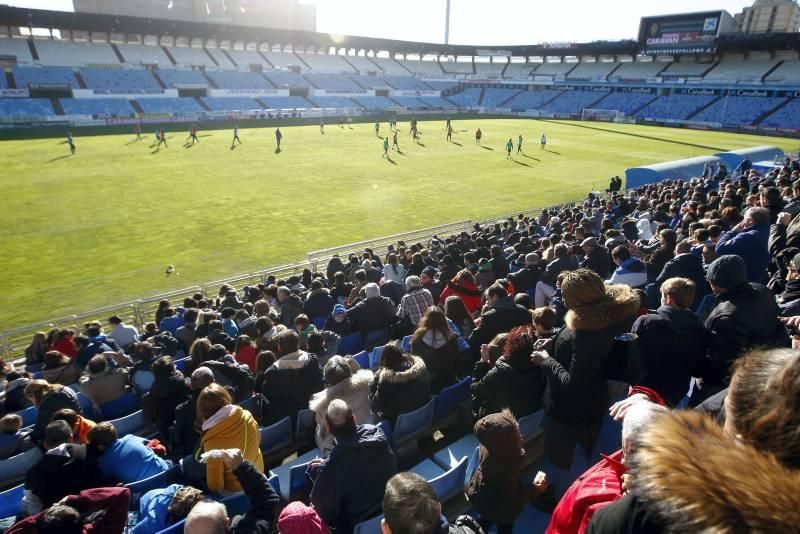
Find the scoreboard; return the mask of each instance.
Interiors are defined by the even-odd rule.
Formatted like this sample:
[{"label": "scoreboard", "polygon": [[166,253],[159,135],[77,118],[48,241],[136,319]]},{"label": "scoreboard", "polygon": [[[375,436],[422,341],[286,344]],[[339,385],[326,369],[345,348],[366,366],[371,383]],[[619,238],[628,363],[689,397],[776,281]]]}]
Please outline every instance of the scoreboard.
[{"label": "scoreboard", "polygon": [[692,54],[713,52],[717,36],[723,32],[732,31],[735,26],[732,16],[724,11],[707,12],[647,17],[641,19],[639,35],[639,43],[642,50],[645,54]]}]

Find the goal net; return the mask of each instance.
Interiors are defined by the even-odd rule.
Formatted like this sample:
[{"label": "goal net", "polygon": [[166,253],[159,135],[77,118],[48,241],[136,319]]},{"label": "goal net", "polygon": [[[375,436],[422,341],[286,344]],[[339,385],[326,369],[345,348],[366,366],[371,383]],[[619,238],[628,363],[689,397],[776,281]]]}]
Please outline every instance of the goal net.
[{"label": "goal net", "polygon": [[587,109],[582,110],[582,120],[588,120],[610,122],[620,122],[625,118],[625,114],[618,110],[596,109]]}]

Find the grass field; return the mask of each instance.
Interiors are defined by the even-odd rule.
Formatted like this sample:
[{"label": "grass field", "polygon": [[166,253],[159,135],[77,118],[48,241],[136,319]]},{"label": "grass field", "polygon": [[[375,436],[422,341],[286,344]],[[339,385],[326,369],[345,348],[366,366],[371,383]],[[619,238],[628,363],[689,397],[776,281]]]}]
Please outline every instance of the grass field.
[{"label": "grass field", "polygon": [[[443,122],[421,123],[422,145],[411,144],[407,123],[399,123],[402,154],[392,153],[388,162],[371,124],[357,124],[350,130],[328,125],[323,136],[317,126],[284,128],[283,151],[275,154],[274,128],[240,131],[244,144],[231,151],[231,131],[201,131],[201,144],[184,149],[184,134],[168,134],[169,149],[151,150],[151,133],[138,143],[131,136],[76,137],[77,155],[71,157],[63,139],[0,142],[0,271],[2,275],[0,330],[179,288],[226,276],[301,259],[312,250],[464,219],[477,219],[577,199],[593,188],[605,187],[610,175],[622,174],[627,167],[770,143],[792,151],[800,144],[797,140],[627,125],[509,120],[454,121],[454,144],[444,141]],[[504,150],[507,139],[521,134],[525,137],[525,153],[507,161]],[[473,133],[479,125],[484,133],[483,147],[475,146]],[[549,136],[548,151],[541,151],[537,143],[543,131]],[[179,275],[167,279],[163,273],[167,264],[174,264]]]}]

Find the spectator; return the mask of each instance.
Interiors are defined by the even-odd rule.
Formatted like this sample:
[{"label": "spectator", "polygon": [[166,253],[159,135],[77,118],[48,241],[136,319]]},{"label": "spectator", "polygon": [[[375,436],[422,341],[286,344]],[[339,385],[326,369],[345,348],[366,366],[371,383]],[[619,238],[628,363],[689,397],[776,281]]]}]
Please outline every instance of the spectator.
[{"label": "spectator", "polygon": [[565,275],[561,288],[567,312],[566,325],[547,346],[549,351],[538,351],[533,354],[533,364],[542,366],[547,383],[544,399],[545,419],[545,457],[559,468],[569,469],[576,443],[580,445],[587,454],[592,450],[600,430],[600,424],[609,405],[608,391],[605,378],[606,364],[615,344],[615,338],[629,330],[640,307],[640,298],[627,286],[605,286],[602,279],[592,271],[580,269]]},{"label": "spectator", "polygon": [[69,408],[65,408],[57,411],[52,416],[51,421],[63,420],[68,423],[72,431],[72,442],[78,444],[88,444],[88,433],[97,423],[86,418]]},{"label": "spectator", "polygon": [[325,318],[332,312],[333,307],[336,303],[330,293],[328,289],[323,287],[322,281],[319,278],[311,282],[311,289],[307,295],[304,306],[304,313],[312,320],[320,317]]},{"label": "spectator", "polygon": [[350,357],[334,356],[324,365],[323,373],[326,389],[313,395],[309,404],[310,409],[315,412],[317,427],[315,437],[317,447],[326,458],[334,445],[333,436],[328,432],[325,419],[328,406],[333,399],[340,399],[346,402],[353,412],[357,424],[373,424],[373,419],[369,403],[369,390],[374,378],[373,373],[369,370],[363,370],[359,368],[357,363]]},{"label": "spectator", "polygon": [[190,390],[186,383],[182,374],[176,370],[173,360],[170,356],[162,356],[156,360],[152,367],[154,381],[150,390],[142,400],[142,407],[145,417],[155,425],[164,442],[168,442],[169,428],[173,425],[177,406],[186,401],[190,394]]},{"label": "spectator", "polygon": [[542,307],[555,295],[556,289],[555,287],[558,276],[563,272],[570,271],[577,267],[574,257],[570,256],[568,247],[562,243],[558,243],[553,250],[555,258],[549,262],[541,279],[536,285],[534,299],[536,308]]},{"label": "spectator", "polygon": [[29,516],[10,527],[5,533],[12,534],[93,534],[123,532],[127,522],[130,497],[130,490],[122,487],[98,488],[84,490],[76,495],[68,495],[60,502],[35,515]]},{"label": "spectator", "polygon": [[436,278],[437,272],[435,268],[431,266],[427,266],[422,271],[420,275],[420,281],[423,288],[429,291],[435,303],[440,302],[440,297],[442,290],[442,285]]},{"label": "spectator", "polygon": [[636,384],[653,389],[671,406],[675,407],[688,392],[692,376],[698,376],[699,365],[703,360],[707,351],[706,334],[703,324],[693,312],[691,307],[694,300],[695,285],[691,280],[684,278],[672,278],[661,284],[661,305],[657,310],[637,319],[632,328],[632,332],[638,336],[643,373],[642,379]]},{"label": "spectator", "polygon": [[405,281],[407,292],[402,298],[397,313],[398,317],[412,327],[416,327],[419,323],[428,309],[434,305],[434,301],[429,291],[423,288],[419,276],[409,276]]},{"label": "spectator", "polygon": [[5,413],[10,413],[20,411],[31,406],[30,400],[25,396],[24,391],[25,387],[31,380],[30,373],[23,371],[11,371],[6,375],[5,396],[2,407]]},{"label": "spectator", "polygon": [[428,372],[422,359],[414,356],[404,354],[396,344],[386,344],[383,349],[378,369],[375,373],[375,378],[370,388],[370,406],[376,420],[386,419],[393,425],[398,415],[416,410],[428,403],[430,399],[430,380]]},{"label": "spectator", "polygon": [[299,297],[291,292],[288,286],[279,286],[277,289],[277,300],[280,307],[280,323],[284,326],[289,329],[293,328],[295,318],[303,312],[303,305]]},{"label": "spectator", "polygon": [[169,465],[147,446],[148,439],[129,434],[118,438],[117,429],[109,422],[102,422],[95,425],[88,433],[89,444],[98,452],[97,467],[105,478],[115,483],[127,484],[148,478],[167,470]]},{"label": "spectator", "polygon": [[[201,440],[200,449],[206,452],[216,449],[238,448],[244,457],[251,462],[256,471],[263,474],[264,466],[259,446],[260,440],[259,426],[251,413],[234,404],[227,390],[218,384],[214,383],[204,387],[197,400],[197,414],[203,434]],[[209,490],[213,492],[227,491],[232,492],[242,491],[242,487],[230,468],[219,458],[211,457],[206,460],[206,483]]]},{"label": "spectator", "polygon": [[767,288],[758,284],[748,283],[745,262],[740,256],[726,255],[717,259],[709,266],[707,277],[712,291],[719,302],[706,319],[705,327],[708,332],[709,347],[708,354],[701,364],[702,384],[693,394],[691,402],[695,405],[724,388],[727,384],[730,364],[734,361],[748,348],[758,346],[789,346],[790,342],[785,328],[778,318],[778,307],[772,294]]},{"label": "spectator", "polygon": [[473,315],[480,310],[481,302],[481,293],[476,284],[473,274],[469,271],[465,269],[458,272],[452,280],[448,281],[441,293],[439,303],[443,305],[450,296],[455,296],[460,297],[470,315]]},{"label": "spectator", "polygon": [[152,366],[155,358],[156,349],[152,342],[139,342],[134,344],[133,349],[133,355],[137,361],[129,370],[130,378],[130,382],[134,388],[143,393],[150,390],[155,378],[152,370]]},{"label": "spectator", "polygon": [[279,421],[287,416],[291,417],[294,422],[300,410],[307,408],[309,400],[313,394],[323,390],[322,376],[317,358],[299,349],[299,337],[295,331],[288,331],[281,334],[279,338],[279,348],[281,357],[266,370],[261,391],[269,402],[267,420],[262,422],[265,426]]},{"label": "spectator", "polygon": [[503,286],[498,283],[491,286],[486,293],[486,302],[479,325],[473,330],[468,339],[475,361],[480,357],[480,350],[482,345],[488,343],[497,334],[511,331],[514,327],[531,324],[531,315],[527,308],[515,303]]},{"label": "spectator", "polygon": [[135,327],[129,325],[125,325],[120,317],[115,315],[107,319],[112,328],[108,336],[113,339],[120,348],[127,350],[134,342],[138,340],[139,333]]},{"label": "spectator", "polygon": [[631,256],[628,247],[622,245],[615,247],[612,251],[612,258],[617,267],[613,272],[607,283],[612,284],[622,284],[630,286],[632,288],[643,288],[647,283],[647,278],[646,267],[642,261],[637,258]]},{"label": "spectator", "polygon": [[581,244],[585,257],[580,267],[589,269],[597,273],[600,277],[604,279],[608,278],[611,270],[611,262],[609,256],[608,250],[598,244],[596,238],[588,237]]},{"label": "spectator", "polygon": [[766,278],[766,269],[770,262],[770,256],[768,246],[770,229],[769,222],[770,215],[768,208],[750,208],[745,213],[744,220],[722,236],[716,246],[716,255],[738,255],[744,260],[747,272],[748,281],[756,283],[764,283]]},{"label": "spectator", "polygon": [[421,357],[429,374],[431,394],[438,395],[442,388],[455,384],[457,377],[459,351],[457,337],[450,329],[443,311],[437,307],[429,307],[420,322],[411,339],[411,354]]},{"label": "spectator", "polygon": [[391,280],[400,284],[404,284],[406,277],[406,268],[398,262],[397,254],[391,253],[387,257],[387,262],[384,268],[384,278],[387,280]]},{"label": "spectator", "polygon": [[330,290],[330,296],[334,299],[335,304],[344,305],[347,301],[354,287],[351,283],[347,281],[346,276],[343,272],[340,271],[335,273],[333,280],[333,285]]},{"label": "spectator", "polygon": [[206,367],[200,367],[192,373],[189,383],[191,391],[189,399],[176,407],[174,423],[169,433],[169,450],[173,459],[180,459],[195,452],[201,435],[196,426],[197,416],[197,399],[204,388],[214,382],[214,376],[212,371]]},{"label": "spectator", "polygon": [[378,284],[382,278],[382,274],[380,270],[374,267],[372,261],[368,259],[363,259],[361,266],[364,271],[366,278],[367,283],[371,283]]},{"label": "spectator", "polygon": [[75,393],[72,389],[56,384],[51,384],[44,380],[33,380],[25,386],[24,394],[37,409],[37,418],[29,437],[38,443],[43,438],[45,430],[53,415],[59,410],[66,408],[71,409],[78,413],[82,413]]},{"label": "spectator", "polygon": [[793,256],[787,266],[786,283],[783,291],[778,297],[778,304],[780,311],[780,316],[785,317],[800,315],[800,253]]},{"label": "spectator", "polygon": [[524,505],[542,493],[547,487],[546,476],[540,471],[531,485],[523,485],[523,457],[525,452],[522,446],[522,437],[516,420],[511,413],[506,411],[484,417],[475,424],[474,431],[480,444],[479,463],[466,492],[470,503],[481,516],[480,521],[487,532],[490,525],[496,525],[498,534],[511,534],[514,522],[521,512]]},{"label": "spectator", "polygon": [[353,329],[362,333],[363,335],[380,330],[388,329],[395,321],[395,307],[390,299],[381,296],[379,286],[374,283],[368,283],[365,288],[366,299],[360,302],[347,311],[347,315],[352,321]]},{"label": "spectator", "polygon": [[180,343],[183,350],[188,353],[190,348],[198,336],[196,331],[197,327],[198,311],[195,309],[188,309],[183,313],[184,324],[175,331],[175,337]]},{"label": "spectator", "polygon": [[480,258],[478,261],[478,272],[475,276],[475,280],[479,290],[483,292],[495,282],[496,278],[495,273],[492,267],[492,263],[486,258]]},{"label": "spectator", "polygon": [[691,280],[695,286],[695,292],[694,299],[691,305],[692,309],[696,308],[704,296],[708,294],[708,285],[705,279],[705,272],[702,259],[698,255],[691,253],[689,240],[682,240],[676,245],[674,258],[668,261],[655,281],[656,289],[662,285],[665,281],[674,278],[685,278]]},{"label": "spectator", "polygon": [[532,252],[525,255],[525,267],[509,275],[508,278],[512,283],[517,294],[532,292],[535,290],[536,285],[540,279],[542,274],[539,267],[540,259],[538,254]]},{"label": "spectator", "polygon": [[53,339],[53,344],[47,349],[51,351],[57,351],[68,356],[73,359],[78,355],[78,349],[74,341],[74,331],[69,329],[61,329],[56,332]]},{"label": "spectator", "polygon": [[252,461],[239,449],[218,451],[221,457],[208,461],[217,463],[236,480],[236,486],[241,487],[251,504],[245,514],[230,519],[225,508],[221,503],[210,501],[201,501],[193,507],[186,518],[185,531],[198,534],[270,534],[275,532],[275,522],[280,504],[280,498],[262,473],[263,467]]},{"label": "spectator", "polygon": [[148,534],[164,530],[185,518],[194,506],[203,500],[203,494],[199,489],[179,484],[172,484],[164,488],[160,488],[151,490],[142,495],[139,500],[138,522],[132,528],[130,534]]},{"label": "spectator", "polygon": [[289,534],[297,533],[312,534],[329,534],[329,530],[326,524],[322,520],[314,508],[306,505],[300,501],[293,501],[281,511],[277,524],[278,532]]},{"label": "spectator", "polygon": [[[494,413],[498,413],[504,409],[509,409],[514,416],[520,418],[535,412],[541,407],[541,401],[545,383],[541,369],[533,365],[530,358],[537,338],[532,326],[521,326],[513,329],[505,339],[505,344],[500,358],[492,361],[492,345],[482,345],[480,351],[480,361],[475,364],[472,383],[470,389],[472,395],[473,417],[477,420]],[[496,343],[497,338],[491,342]]]},{"label": "spectator", "polygon": [[316,328],[312,323],[311,325],[309,318],[304,314],[300,314],[295,319],[294,328],[299,337],[299,346],[301,350],[308,351],[308,338],[310,334],[318,332]]},{"label": "spectator", "polygon": [[45,354],[44,361],[44,367],[41,372],[41,378],[53,384],[70,385],[76,383],[80,375],[80,370],[67,355],[57,351],[49,351]]},{"label": "spectator", "polygon": [[165,318],[166,314],[166,310],[170,307],[169,301],[165,300],[160,300],[154,317],[156,325],[160,325],[161,321]]},{"label": "spectator", "polygon": [[662,271],[667,262],[674,257],[674,251],[677,240],[677,234],[674,230],[668,229],[664,229],[659,232],[659,240],[658,247],[650,253],[648,248],[644,247],[642,250],[650,254],[646,263],[647,267],[647,271],[648,281],[654,282]]},{"label": "spectator", "polygon": [[237,323],[235,322],[234,317],[237,313],[235,309],[229,307],[221,310],[222,326],[223,332],[229,337],[235,339],[238,335],[239,332]]},{"label": "spectator", "polygon": [[80,390],[85,395],[97,406],[101,406],[106,403],[117,399],[126,394],[128,390],[128,369],[120,368],[113,369],[109,368],[108,363],[105,356],[99,355],[94,357],[89,361],[88,370],[88,375],[80,379]]},{"label": "spectator", "polygon": [[200,365],[206,367],[212,370],[216,382],[230,391],[235,398],[236,402],[240,402],[252,396],[254,380],[252,375],[247,367],[239,365],[233,357],[228,352],[224,346],[220,345],[213,345],[209,351],[207,360]]},{"label": "spectator", "polygon": [[0,459],[4,460],[30,449],[36,446],[34,442],[29,438],[27,432],[21,432],[22,418],[16,414],[7,414],[0,419]]},{"label": "spectator", "polygon": [[380,511],[384,488],[389,479],[397,472],[396,460],[385,435],[376,425],[357,425],[353,412],[344,400],[336,399],[329,403],[326,415],[327,430],[334,438],[336,444],[327,460],[313,463],[310,469],[314,481],[309,500],[322,519],[338,533],[349,533],[357,523],[374,516]]},{"label": "spectator", "polygon": [[183,317],[177,314],[175,308],[168,307],[163,312],[163,319],[158,323],[159,327],[159,331],[163,332],[166,331],[174,336],[178,328],[184,325],[184,321]]},{"label": "spectator", "polygon": [[22,512],[26,515],[34,515],[58,502],[65,496],[78,493],[83,490],[100,486],[101,477],[93,459],[88,455],[86,446],[71,443],[72,433],[68,424],[64,421],[55,421],[48,424],[43,434],[43,446],[46,451],[44,455],[25,475],[24,490],[22,502]]},{"label": "spectator", "polygon": [[236,361],[242,365],[246,365],[249,369],[254,371],[256,367],[257,348],[248,335],[241,335],[236,338],[235,357]]},{"label": "spectator", "polygon": [[466,339],[470,336],[476,325],[471,315],[467,309],[463,300],[459,297],[454,295],[447,298],[444,302],[444,311],[447,318],[455,325],[462,337]]},{"label": "spectator", "polygon": [[48,348],[46,338],[46,334],[43,332],[38,332],[34,334],[31,344],[25,349],[25,366],[35,366],[43,363],[45,354]]},{"label": "spectator", "polygon": [[324,326],[324,330],[333,332],[341,337],[346,337],[352,333],[352,327],[350,318],[348,318],[344,305],[340,304],[336,304],[333,308],[331,315],[327,318]]}]

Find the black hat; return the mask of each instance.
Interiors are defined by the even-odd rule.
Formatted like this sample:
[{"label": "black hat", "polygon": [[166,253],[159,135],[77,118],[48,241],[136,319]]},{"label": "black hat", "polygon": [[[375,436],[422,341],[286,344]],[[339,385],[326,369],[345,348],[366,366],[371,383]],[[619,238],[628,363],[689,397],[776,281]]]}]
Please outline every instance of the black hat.
[{"label": "black hat", "polygon": [[708,281],[721,288],[728,289],[738,286],[747,282],[747,276],[746,267],[743,259],[737,255],[723,255],[715,260],[709,265],[706,277]]}]

